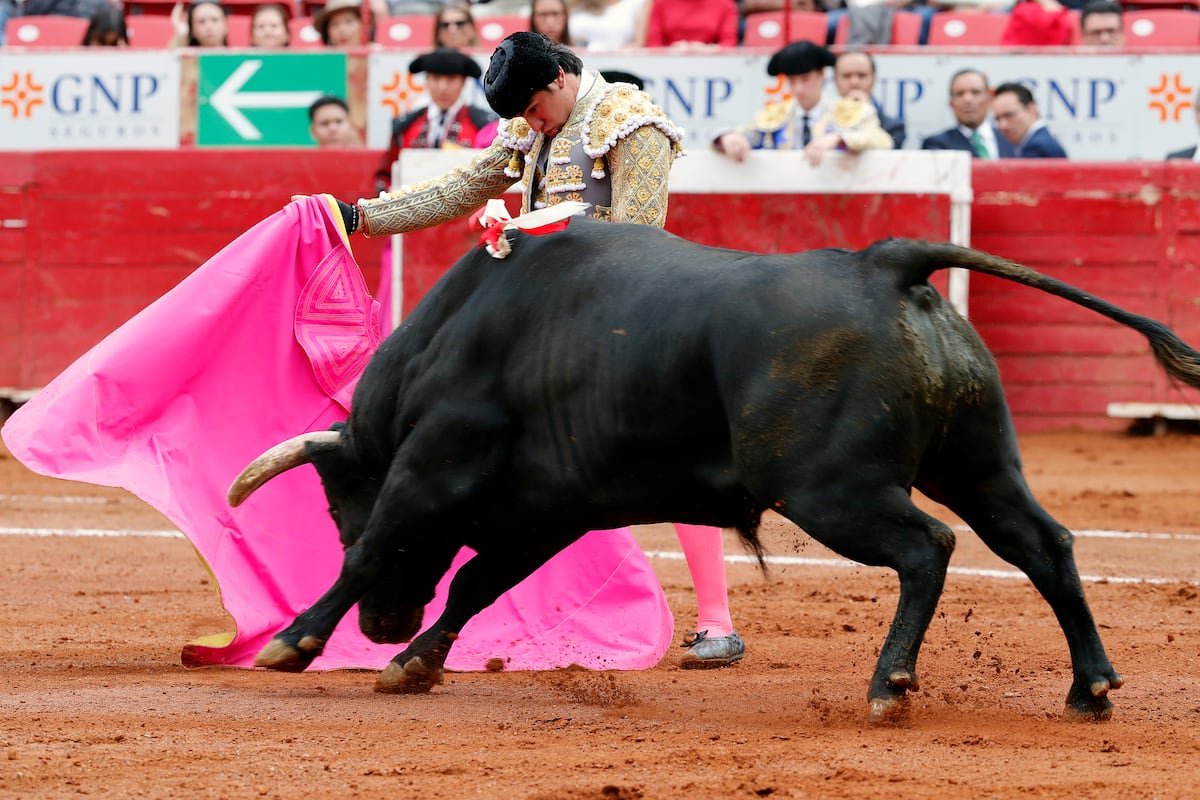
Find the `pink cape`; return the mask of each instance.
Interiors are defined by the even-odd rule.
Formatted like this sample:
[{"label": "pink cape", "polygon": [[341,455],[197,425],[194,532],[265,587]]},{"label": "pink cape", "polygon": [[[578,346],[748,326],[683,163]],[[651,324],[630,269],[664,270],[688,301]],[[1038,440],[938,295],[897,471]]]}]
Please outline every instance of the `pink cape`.
[{"label": "pink cape", "polygon": [[[345,417],[354,385],[379,340],[379,314],[350,251],[339,217],[328,196],[315,196],[288,205],[234,241],[178,285],[82,356],[12,416],[1,432],[14,457],[45,475],[125,488],[159,510],[184,532],[216,578],[223,604],[237,630],[184,646],[183,664],[252,666],[254,654],[333,583],[341,564],[341,547],[314,470],[306,466],[277,477],[236,510],[228,507],[224,496],[234,476],[263,450],[298,433],[324,429]],[[489,659],[500,658],[507,669],[549,669],[575,664],[592,669],[640,669],[656,665],[670,644],[674,623],[655,574],[627,529],[589,533],[468,623],[449,655],[448,669],[484,670]],[[358,631],[356,608],[340,623],[313,669],[382,668],[404,645],[374,645]],[[425,613],[425,624],[434,622],[444,605],[448,574]],[[464,549],[454,569],[470,556]]]}]

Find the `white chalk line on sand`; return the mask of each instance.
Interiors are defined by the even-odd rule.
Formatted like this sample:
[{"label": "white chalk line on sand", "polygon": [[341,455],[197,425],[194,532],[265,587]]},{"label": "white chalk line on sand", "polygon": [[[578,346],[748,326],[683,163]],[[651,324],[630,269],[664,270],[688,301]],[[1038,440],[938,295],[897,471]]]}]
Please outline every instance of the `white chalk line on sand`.
[{"label": "white chalk line on sand", "polygon": [[[184,538],[179,530],[127,530],[111,529],[0,527],[0,536],[100,538]],[[779,555],[768,555],[764,559],[768,565],[818,567],[845,569],[872,569],[853,561],[842,559]],[[1200,586],[1200,581],[1177,578],[1082,574],[1080,578],[1083,582],[1140,585],[1162,585],[1180,583]],[[961,576],[1008,580],[1026,580],[1027,576],[1021,571],[950,566],[947,573]],[[1110,531],[1081,531],[1076,535],[1103,538],[1200,539],[1197,535],[1189,534],[1145,533]],[[666,560],[685,560],[682,551],[649,550],[645,552],[648,558]],[[732,564],[756,564],[757,560],[751,555],[726,554],[725,561]]]}]

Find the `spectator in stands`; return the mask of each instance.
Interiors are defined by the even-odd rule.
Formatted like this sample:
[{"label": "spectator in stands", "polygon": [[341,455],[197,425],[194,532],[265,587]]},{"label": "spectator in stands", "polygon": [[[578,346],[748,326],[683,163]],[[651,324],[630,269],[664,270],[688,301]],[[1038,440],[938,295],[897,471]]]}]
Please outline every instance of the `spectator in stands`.
[{"label": "spectator in stands", "polygon": [[868,92],[860,88],[851,88],[847,94],[827,106],[812,128],[813,134],[812,140],[804,149],[806,158],[813,167],[818,166],[824,154],[832,149],[858,153],[868,150],[893,150],[893,139],[881,126],[872,98]]},{"label": "spectator in stands", "polygon": [[592,50],[613,50],[642,46],[645,42],[646,16],[649,10],[649,0],[573,0],[571,7],[572,41],[574,46]]},{"label": "spectator in stands", "polygon": [[477,134],[497,116],[489,110],[468,105],[463,101],[462,94],[468,78],[478,79],[483,71],[474,59],[456,50],[440,48],[415,58],[408,68],[411,74],[426,73],[425,85],[429,95],[429,104],[393,120],[389,149],[384,153],[375,175],[376,188],[381,192],[387,191],[390,184],[392,166],[403,148],[442,148],[457,149],[473,147]]},{"label": "spectator in stands", "polygon": [[652,0],[647,21],[645,45],[649,47],[679,47],[712,46],[736,47],[738,43],[738,11],[734,0]]},{"label": "spectator in stands", "polygon": [[314,19],[313,25],[327,46],[340,48],[361,46],[371,40],[374,20],[387,14],[387,8],[385,0],[368,0],[368,24],[364,27],[361,0],[329,0]]},{"label": "spectator in stands", "polygon": [[744,161],[751,149],[802,149],[812,141],[813,127],[828,105],[823,94],[826,68],[835,65],[834,54],[822,46],[805,41],[797,41],[786,46],[772,56],[766,70],[770,76],[785,75],[792,98],[784,101],[771,103],[760,112],[752,124],[739,130],[725,133],[717,137],[714,143],[715,149],[736,161]]},{"label": "spectator in stands", "polygon": [[[873,57],[864,50],[851,49],[843,52],[838,56],[834,66],[834,79],[839,95],[846,98],[854,89],[865,91],[868,95],[872,95],[876,77],[876,66]],[[879,123],[892,139],[894,149],[901,149],[906,137],[905,124],[903,120],[885,115],[879,103],[872,99]]]},{"label": "spectator in stands", "polygon": [[288,23],[290,14],[287,7],[280,3],[266,3],[255,7],[251,15],[250,42],[252,47],[268,49],[281,49],[289,47],[291,35]]},{"label": "spectator in stands", "polygon": [[552,41],[557,43],[570,45],[569,14],[566,0],[534,0],[530,7],[529,30],[544,35]]},{"label": "spectator in stands", "polygon": [[95,12],[92,16],[82,41],[83,46],[127,47],[129,42],[125,16],[122,7],[115,5],[104,5]]},{"label": "spectator in stands", "polygon": [[[1200,154],[1196,145],[1177,151],[1170,152],[1167,157],[1168,160],[1183,160],[1200,161]],[[1198,131],[1200,131],[1200,90],[1198,90],[1195,98],[1193,106],[1195,113],[1195,119]]]},{"label": "spectator in stands", "polygon": [[227,47],[229,27],[226,8],[215,0],[195,0],[185,9],[183,3],[176,3],[171,12],[171,18],[175,31],[169,43],[170,47]]},{"label": "spectator in stands", "polygon": [[1082,7],[1080,19],[1080,43],[1089,46],[1121,48],[1124,44],[1123,12],[1120,5],[1110,0],[1092,0]]},{"label": "spectator in stands", "polygon": [[446,48],[460,50],[472,48],[478,46],[478,32],[468,4],[459,0],[455,0],[445,4],[435,15],[434,35],[433,44],[435,48]]},{"label": "spectator in stands", "polygon": [[360,147],[362,143],[357,131],[351,122],[347,103],[340,98],[328,94],[320,97],[310,105],[308,112],[310,123],[310,133],[319,147]]},{"label": "spectator in stands", "polygon": [[1004,83],[996,87],[991,103],[991,110],[997,127],[1001,133],[1014,147],[1014,158],[1067,158],[1066,152],[1039,118],[1038,110],[1032,94],[1028,88],[1019,83]]},{"label": "spectator in stands", "polygon": [[1023,46],[1061,46],[1070,45],[1074,38],[1073,24],[1070,15],[1070,10],[1057,0],[1019,0],[1010,12],[1001,40],[1002,45]]},{"label": "spectator in stands", "polygon": [[846,44],[891,44],[895,13],[915,13],[922,19],[917,43],[926,44],[933,15],[937,9],[921,0],[844,0],[845,8],[832,8],[836,5],[843,4],[843,0],[830,0],[828,16],[828,43],[835,40],[841,17],[845,15],[849,17],[846,39]]},{"label": "spectator in stands", "polygon": [[922,150],[959,150],[971,153],[973,158],[989,159],[1014,157],[1014,149],[994,125],[987,124],[992,96],[986,75],[977,70],[969,68],[960,70],[953,75],[950,82],[950,106],[957,122],[955,127],[927,138],[922,143]]}]

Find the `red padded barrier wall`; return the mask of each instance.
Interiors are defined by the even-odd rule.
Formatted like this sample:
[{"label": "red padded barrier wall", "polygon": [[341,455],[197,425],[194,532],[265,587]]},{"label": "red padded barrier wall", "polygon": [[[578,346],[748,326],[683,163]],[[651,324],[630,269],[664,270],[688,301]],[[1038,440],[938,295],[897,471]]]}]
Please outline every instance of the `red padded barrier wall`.
[{"label": "red padded barrier wall", "polygon": [[[0,154],[0,220],[18,220],[0,225],[0,388],[36,388],[242,232],[286,203],[292,194],[326,191],[346,200],[367,192],[379,153],[371,151],[275,150],[185,151]],[[1189,341],[1200,344],[1200,166],[1189,164],[1091,164],[1067,162],[1013,161],[978,164],[974,170],[973,243],[979,248],[1018,260],[1126,308],[1167,322]],[[996,356],[1019,428],[1026,430],[1062,427],[1117,428],[1127,423],[1106,417],[1106,404],[1115,401],[1200,403],[1200,394],[1170,385],[1155,366],[1140,336],[1055,297],[976,274],[971,281],[971,318]],[[751,251],[774,252],[829,246],[860,247],[885,236],[947,237],[947,198],[931,196],[674,195],[667,228],[692,240]],[[405,238],[405,306],[408,311],[461,252],[478,243],[478,232],[460,220]],[[383,241],[354,237],[355,252],[371,286],[376,285]]]},{"label": "red padded barrier wall", "polygon": [[[1192,344],[1200,344],[1200,320],[1196,313],[1200,297],[1200,167],[1187,163],[1100,164],[1047,161],[1002,161],[976,165],[973,171],[972,245],[1030,266],[1127,309],[1163,321]],[[1143,337],[1062,299],[986,276],[972,276],[970,300],[971,318],[997,359],[1009,400],[1021,430],[1051,429],[1069,426],[1098,429],[1123,427],[1127,422],[1106,417],[1109,402],[1200,403],[1200,393],[1171,384],[1152,359]]]},{"label": "red padded barrier wall", "polygon": [[[245,230],[284,206],[292,195],[324,191],[353,200],[368,190],[379,155],[373,151],[296,150],[263,150],[0,153],[0,220],[24,220],[24,228],[0,223],[0,387],[27,389],[41,386],[108,333],[173,286]],[[371,286],[377,282],[382,242],[359,239],[354,248]]]}]

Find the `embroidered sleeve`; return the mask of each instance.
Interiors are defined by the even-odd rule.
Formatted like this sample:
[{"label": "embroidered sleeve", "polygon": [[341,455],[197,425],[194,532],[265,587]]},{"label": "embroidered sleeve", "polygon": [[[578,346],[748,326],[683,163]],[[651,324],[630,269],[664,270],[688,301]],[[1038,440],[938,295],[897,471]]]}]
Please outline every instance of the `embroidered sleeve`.
[{"label": "embroidered sleeve", "polygon": [[892,149],[894,145],[892,138],[881,126],[875,111],[868,104],[844,99],[836,104],[832,111],[831,126],[849,151],[858,152],[865,150],[885,150]]},{"label": "embroidered sleeve", "polygon": [[401,186],[397,191],[383,194],[379,198],[359,200],[359,205],[363,218],[363,231],[368,236],[390,235],[431,227],[462,216],[482,206],[487,200],[498,196],[516,181],[505,171],[515,153],[498,141],[484,151],[468,165],[431,180],[410,186]]},{"label": "embroidered sleeve", "polygon": [[647,124],[621,139],[608,153],[609,166],[612,172],[612,220],[654,225],[661,228],[665,226],[668,207],[668,187],[670,167],[675,156],[674,143],[658,128]]}]

